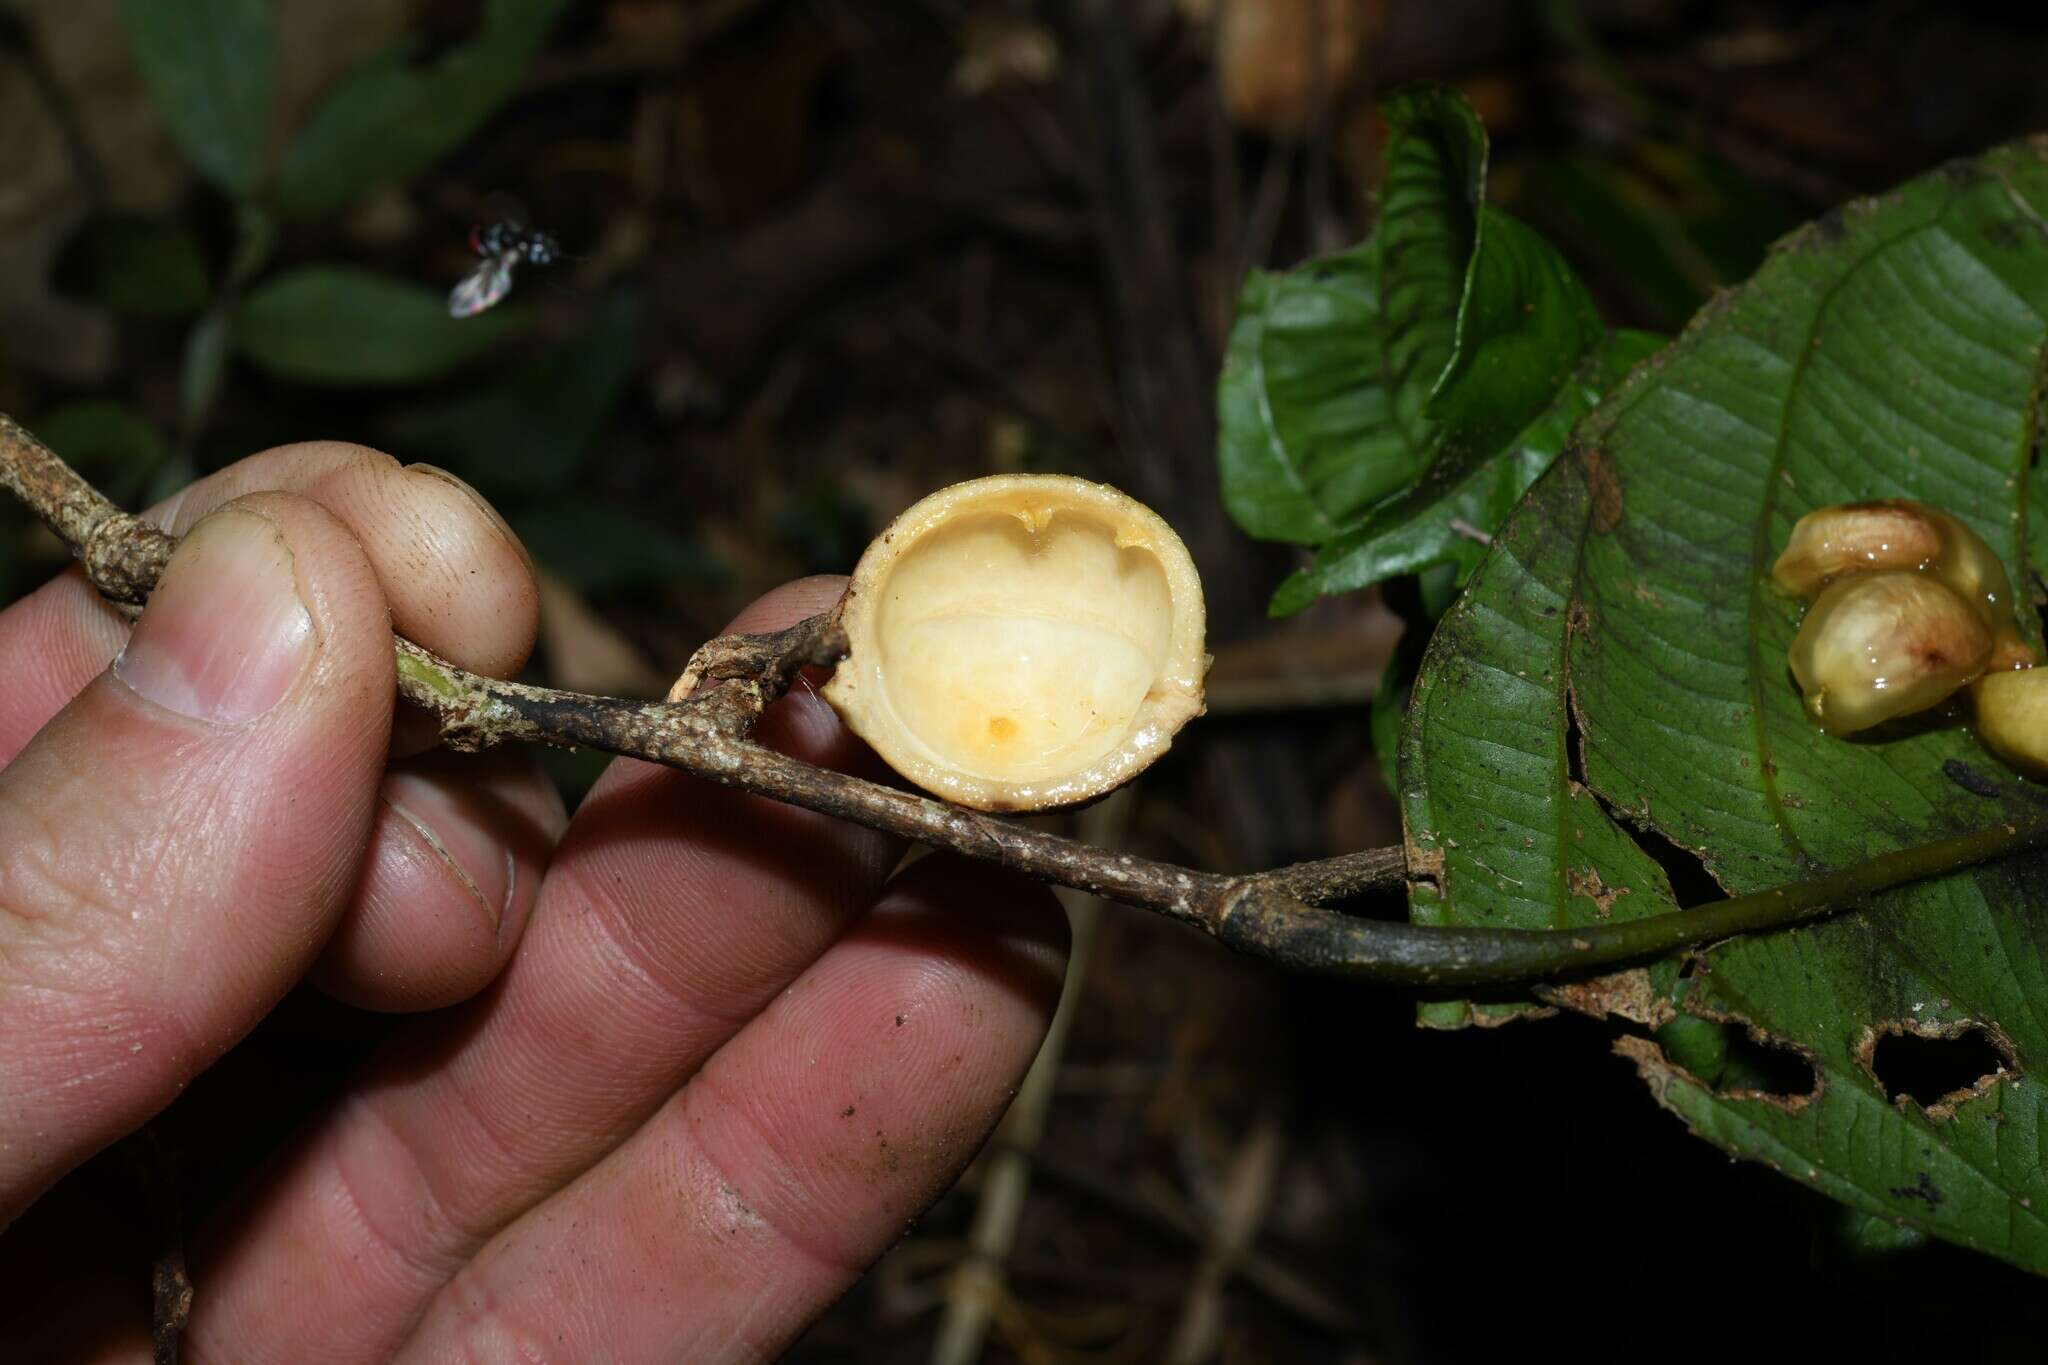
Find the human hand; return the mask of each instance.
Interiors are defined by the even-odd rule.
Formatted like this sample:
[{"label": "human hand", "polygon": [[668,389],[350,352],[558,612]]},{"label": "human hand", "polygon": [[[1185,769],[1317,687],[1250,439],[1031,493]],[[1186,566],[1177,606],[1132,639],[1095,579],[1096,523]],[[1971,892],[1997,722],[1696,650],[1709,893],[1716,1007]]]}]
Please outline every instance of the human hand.
[{"label": "human hand", "polygon": [[[875,834],[628,760],[614,763],[571,823],[527,755],[423,753],[417,724],[392,725],[392,628],[469,668],[508,674],[532,647],[537,606],[530,567],[504,524],[457,482],[354,447],[320,443],[266,452],[192,487],[163,517],[184,542],[134,634],[71,573],[0,614],[0,912],[0,1227],[0,1337],[31,1359],[146,1359],[140,1258],[118,1233],[135,1209],[95,1210],[66,1173],[162,1109],[307,975],[336,997],[376,1009],[452,1007],[411,1020],[268,1167],[212,1212],[189,1246],[197,1298],[184,1349],[187,1361],[704,1360],[772,1354],[849,1284],[959,1172],[1000,1114],[1042,1035],[1063,965],[1064,924],[1044,889],[937,856],[892,877],[902,846]],[[873,761],[801,688],[763,718],[761,741],[831,767]],[[768,630],[827,605],[838,584],[811,579],[756,602],[734,628]],[[194,1093],[229,1135],[268,1095]]]}]

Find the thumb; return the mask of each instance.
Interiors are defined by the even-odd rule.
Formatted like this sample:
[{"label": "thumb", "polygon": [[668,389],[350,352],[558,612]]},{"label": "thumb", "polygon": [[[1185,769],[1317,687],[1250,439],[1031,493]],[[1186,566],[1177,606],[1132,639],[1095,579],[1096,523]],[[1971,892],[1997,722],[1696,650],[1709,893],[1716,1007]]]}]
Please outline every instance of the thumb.
[{"label": "thumb", "polygon": [[386,750],[394,689],[389,613],[365,555],[344,527],[313,502],[267,493],[234,502],[197,525],[178,548],[121,656],[0,772],[0,1227],[70,1168],[148,1118],[257,1021],[308,966],[354,887]]}]

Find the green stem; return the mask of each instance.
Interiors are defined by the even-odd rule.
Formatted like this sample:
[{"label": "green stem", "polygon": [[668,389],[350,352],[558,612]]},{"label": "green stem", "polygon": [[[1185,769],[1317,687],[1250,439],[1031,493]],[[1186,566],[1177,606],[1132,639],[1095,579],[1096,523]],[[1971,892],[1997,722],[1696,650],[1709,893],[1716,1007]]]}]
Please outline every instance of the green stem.
[{"label": "green stem", "polygon": [[1942,875],[2035,846],[2048,836],[2048,819],[2038,817],[1872,857],[1852,867],[1804,881],[1640,919],[1556,930],[1529,930],[1402,924],[1355,919],[1328,911],[1285,906],[1262,894],[1248,894],[1229,909],[1216,933],[1225,943],[1272,958],[1286,966],[1378,983],[1426,988],[1462,989],[1586,975],[1659,958],[1674,951],[1758,931],[1785,927],[1846,909],[1897,886]]}]

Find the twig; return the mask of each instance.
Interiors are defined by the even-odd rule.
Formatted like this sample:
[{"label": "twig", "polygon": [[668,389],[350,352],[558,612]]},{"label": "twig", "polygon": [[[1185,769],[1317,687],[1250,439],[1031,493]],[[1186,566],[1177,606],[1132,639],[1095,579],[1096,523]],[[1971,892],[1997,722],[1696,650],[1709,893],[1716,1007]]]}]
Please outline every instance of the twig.
[{"label": "twig", "polygon": [[[466,751],[517,741],[590,748],[659,763],[723,785],[803,807],[1163,915],[1207,932],[1227,946],[1289,968],[1383,984],[1446,991],[1589,974],[1748,932],[1796,923],[1860,902],[1878,891],[2026,849],[2048,837],[2048,813],[1880,856],[1814,879],[1646,918],[1556,930],[1515,930],[1378,921],[1346,916],[1319,904],[1403,885],[1409,875],[1400,848],[1378,849],[1256,874],[1230,875],[1198,871],[1092,847],[999,818],[812,766],[751,742],[752,724],[807,665],[833,664],[848,648],[835,612],[828,612],[771,635],[720,637],[698,650],[670,702],[641,702],[541,688],[469,673],[402,637],[395,638],[397,693],[438,717],[443,744]],[[102,595],[131,605],[145,600],[177,543],[174,538],[115,507],[23,428],[0,413],[0,482],[21,498],[73,551]]]},{"label": "twig", "polygon": [[1189,1288],[1167,1357],[1171,1365],[1202,1365],[1216,1356],[1222,1335],[1225,1288],[1251,1246],[1268,1210],[1284,1152],[1285,1132],[1277,1106],[1269,1103],[1262,1111],[1232,1163],[1220,1203],[1208,1230],[1202,1261]]},{"label": "twig", "polygon": [[1462,518],[1454,517],[1448,523],[1449,529],[1456,535],[1479,545],[1489,546],[1493,543],[1491,534],[1478,528]]},{"label": "twig", "polygon": [[181,1339],[193,1305],[194,1291],[187,1270],[184,1246],[184,1196],[179,1162],[164,1136],[160,1122],[150,1122],[129,1136],[118,1149],[138,1192],[151,1240],[151,1317],[152,1365],[178,1365]]},{"label": "twig", "polygon": [[[1124,1184],[1098,1173],[1093,1167],[1035,1150],[1027,1154],[1035,1177],[1094,1202],[1111,1213],[1199,1250],[1208,1235],[1201,1219],[1173,1192],[1163,1189],[1141,1197]],[[1357,1337],[1364,1329],[1357,1315],[1336,1293],[1254,1245],[1246,1249],[1235,1266],[1238,1277],[1278,1306],[1338,1337]],[[1003,1150],[1004,1139],[1000,1130],[992,1142],[996,1150]]]}]

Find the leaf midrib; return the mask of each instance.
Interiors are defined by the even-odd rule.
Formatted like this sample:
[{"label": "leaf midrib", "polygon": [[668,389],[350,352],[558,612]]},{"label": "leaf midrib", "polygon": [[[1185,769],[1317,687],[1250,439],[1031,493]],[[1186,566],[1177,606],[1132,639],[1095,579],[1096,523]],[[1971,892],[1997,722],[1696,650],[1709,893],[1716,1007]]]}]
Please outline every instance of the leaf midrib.
[{"label": "leaf midrib", "polygon": [[1749,597],[1744,627],[1755,772],[1766,807],[1793,861],[1801,865],[1813,861],[1794,829],[1776,781],[1767,713],[1760,622],[1763,611],[1765,568],[1774,540],[1772,522],[1783,481],[1790,437],[1790,417],[1797,405],[1817,346],[1816,339],[1843,289],[1889,250],[1939,226],[1938,220],[1916,225],[1876,243],[1829,284],[1801,332],[1797,353],[1774,426],[1772,456],[1765,475],[1761,504],[1753,527],[1749,569]]}]

